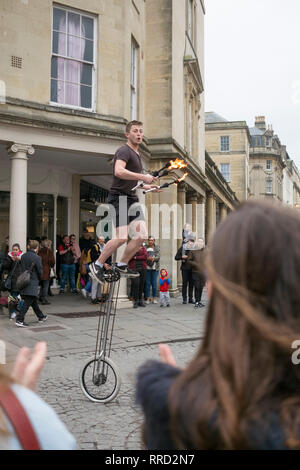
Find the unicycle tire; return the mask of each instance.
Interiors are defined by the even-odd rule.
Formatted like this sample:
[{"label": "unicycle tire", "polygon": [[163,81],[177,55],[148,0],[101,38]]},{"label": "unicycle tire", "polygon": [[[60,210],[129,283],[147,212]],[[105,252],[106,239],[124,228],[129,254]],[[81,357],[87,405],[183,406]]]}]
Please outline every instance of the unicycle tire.
[{"label": "unicycle tire", "polygon": [[107,403],[113,400],[118,395],[121,385],[121,377],[117,366],[109,357],[104,357],[100,359],[100,366],[98,366],[99,359],[91,359],[86,363],[80,373],[80,386],[83,393],[90,401],[101,403]]}]

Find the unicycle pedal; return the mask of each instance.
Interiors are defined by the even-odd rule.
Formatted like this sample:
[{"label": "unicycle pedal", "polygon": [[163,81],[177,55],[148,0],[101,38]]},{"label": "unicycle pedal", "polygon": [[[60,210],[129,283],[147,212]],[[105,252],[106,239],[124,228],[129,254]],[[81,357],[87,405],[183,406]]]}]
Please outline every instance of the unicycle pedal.
[{"label": "unicycle pedal", "polygon": [[111,269],[105,272],[104,277],[106,282],[110,283],[119,281],[120,277],[120,272],[118,271],[114,268]]}]

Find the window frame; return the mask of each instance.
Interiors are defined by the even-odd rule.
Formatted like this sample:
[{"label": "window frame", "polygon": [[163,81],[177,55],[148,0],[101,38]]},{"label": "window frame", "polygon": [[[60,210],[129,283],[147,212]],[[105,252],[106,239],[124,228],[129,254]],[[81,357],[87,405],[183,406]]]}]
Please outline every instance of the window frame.
[{"label": "window frame", "polygon": [[[51,31],[51,50],[50,73],[50,98],[49,103],[50,105],[62,108],[72,109],[89,112],[96,112],[97,98],[97,57],[98,35],[98,28],[97,15],[92,14],[75,8],[64,6],[53,3],[52,8]],[[79,63],[92,65],[92,81],[91,90],[92,94],[91,99],[91,107],[89,108],[81,106],[59,103],[51,100],[51,85],[52,81],[51,70],[51,63],[53,57],[61,58],[65,61],[74,61]],[[82,21],[82,17],[86,17],[93,20],[94,35],[93,40],[93,62],[85,61],[61,55],[53,52],[53,33],[57,32],[54,28],[53,20],[54,18],[54,9],[58,9],[67,12],[74,13],[80,15],[80,21]],[[64,96],[65,98],[66,70],[64,66]],[[79,85],[79,93],[80,91],[80,82]],[[66,25],[67,23],[67,15],[66,17]],[[67,39],[67,32],[66,37]]]},{"label": "window frame", "polygon": [[[230,136],[226,136],[228,135],[224,136],[220,136],[220,152],[224,153],[225,152],[230,152]],[[224,142],[222,142],[222,139],[228,139],[228,150],[226,145],[226,149],[223,149],[222,147],[224,144]]]},{"label": "window frame", "polygon": [[[230,163],[220,163],[220,173],[221,173],[223,177],[226,181],[228,184],[230,181]],[[225,164],[228,169],[228,172],[226,171],[222,171],[222,166],[225,166]],[[227,175],[228,173],[228,178],[227,179]]]},{"label": "window frame", "polygon": [[[266,160],[266,170],[271,170],[272,168],[272,160]],[[269,166],[268,164],[269,162]]]},{"label": "window frame", "polygon": [[[273,182],[272,178],[266,178],[266,184],[265,186],[266,194],[273,194]],[[267,186],[270,184],[270,187]],[[269,189],[271,190],[268,190]]]}]

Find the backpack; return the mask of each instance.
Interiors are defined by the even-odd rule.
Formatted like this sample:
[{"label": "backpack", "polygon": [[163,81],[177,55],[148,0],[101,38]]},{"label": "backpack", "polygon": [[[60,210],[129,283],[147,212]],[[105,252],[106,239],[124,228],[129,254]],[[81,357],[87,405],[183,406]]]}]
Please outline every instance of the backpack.
[{"label": "backpack", "polygon": [[[90,264],[92,261],[91,254],[92,248],[91,248],[87,251],[86,260],[86,264]],[[93,247],[96,247],[97,252],[99,251],[99,247],[98,244],[94,244],[96,245],[93,245]]]}]

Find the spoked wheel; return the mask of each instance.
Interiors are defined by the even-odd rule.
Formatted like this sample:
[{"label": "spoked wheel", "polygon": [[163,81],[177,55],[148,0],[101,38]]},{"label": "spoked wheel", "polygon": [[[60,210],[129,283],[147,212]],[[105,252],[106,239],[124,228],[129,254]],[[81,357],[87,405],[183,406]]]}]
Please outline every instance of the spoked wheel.
[{"label": "spoked wheel", "polygon": [[109,283],[116,282],[120,279],[120,272],[114,269],[106,271],[104,277],[105,277],[105,281]]},{"label": "spoked wheel", "polygon": [[90,360],[83,368],[80,374],[80,385],[83,392],[91,401],[95,402],[106,403],[113,400],[117,395],[120,389],[121,383],[121,377],[117,366],[109,357],[102,357],[104,358]]}]

